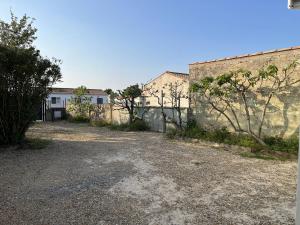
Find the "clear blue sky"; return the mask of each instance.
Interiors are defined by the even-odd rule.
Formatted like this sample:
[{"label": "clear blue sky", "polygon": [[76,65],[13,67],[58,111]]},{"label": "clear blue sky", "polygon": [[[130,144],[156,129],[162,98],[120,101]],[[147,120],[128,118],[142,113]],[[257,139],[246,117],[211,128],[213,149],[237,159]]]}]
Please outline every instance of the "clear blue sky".
[{"label": "clear blue sky", "polygon": [[144,83],[166,70],[182,72],[188,72],[188,64],[193,62],[272,49],[288,47],[300,45],[300,31],[299,27],[300,11],[287,11],[287,0],[213,0],[104,0],[53,0],[49,1],[33,0],[0,0],[0,18],[5,20],[9,18],[10,7],[19,16],[26,14],[37,19],[35,25],[39,30],[36,45],[45,56],[58,58],[63,61],[62,68],[64,82],[59,85],[65,87],[76,87],[82,84],[90,88],[107,88],[120,89],[130,84]]}]

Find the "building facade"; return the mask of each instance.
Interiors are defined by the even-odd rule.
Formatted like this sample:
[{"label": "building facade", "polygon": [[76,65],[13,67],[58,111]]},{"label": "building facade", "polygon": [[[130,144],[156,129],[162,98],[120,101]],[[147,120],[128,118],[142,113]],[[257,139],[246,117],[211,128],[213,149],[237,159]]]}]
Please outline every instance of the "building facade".
[{"label": "building facade", "polygon": [[176,97],[177,99],[177,105],[180,97],[180,104],[182,108],[189,108],[189,99],[188,101],[189,93],[189,74],[176,72],[166,71],[149,82],[143,86],[143,99],[145,106],[152,107],[160,107],[160,104],[163,103],[165,107],[171,107],[176,105]]},{"label": "building facade", "polygon": [[[66,114],[66,109],[72,97],[75,97],[74,93],[73,93],[75,89],[71,88],[52,88],[52,90],[48,97],[45,101],[42,108],[42,112],[40,118],[42,120],[55,120],[64,118]],[[104,104],[108,103],[108,96],[103,90],[99,89],[87,89],[87,96],[91,97],[91,100],[92,104]]]}]

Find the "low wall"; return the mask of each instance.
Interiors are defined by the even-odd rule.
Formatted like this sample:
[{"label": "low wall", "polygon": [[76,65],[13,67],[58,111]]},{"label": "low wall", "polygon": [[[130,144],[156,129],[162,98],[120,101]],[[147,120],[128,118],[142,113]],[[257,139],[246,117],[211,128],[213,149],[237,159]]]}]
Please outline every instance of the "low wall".
[{"label": "low wall", "polygon": [[[163,119],[161,111],[162,110],[158,107],[148,107],[144,108],[140,107],[136,107],[136,115],[137,117],[142,119],[149,125],[151,130],[153,131],[162,132],[163,130]],[[128,123],[129,119],[129,115],[127,110],[125,109],[120,109],[119,107],[110,105],[111,104],[105,104],[104,103],[103,108],[101,115],[100,113],[98,119],[101,119],[109,123],[116,124],[121,124]],[[169,121],[173,119],[177,121],[178,123],[178,115],[176,111],[171,108],[165,108],[164,111],[166,114]],[[187,114],[188,110],[184,107],[182,110],[182,116],[183,126],[185,126],[187,121]],[[167,127],[172,127],[173,125],[171,123],[167,123]]]}]

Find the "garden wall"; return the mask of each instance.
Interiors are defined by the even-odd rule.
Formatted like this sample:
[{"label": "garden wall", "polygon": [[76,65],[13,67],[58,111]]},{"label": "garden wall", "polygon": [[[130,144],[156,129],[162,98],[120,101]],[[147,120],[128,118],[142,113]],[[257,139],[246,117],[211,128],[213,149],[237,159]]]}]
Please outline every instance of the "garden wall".
[{"label": "garden wall", "polygon": [[[279,67],[280,71],[294,60],[300,60],[300,46],[292,48],[258,53],[211,61],[194,63],[189,65],[190,83],[195,82],[206,76],[211,76],[215,77],[226,72],[237,70],[243,68],[256,73],[259,69],[268,64],[274,64]],[[298,85],[297,87],[290,89],[288,93],[281,94],[279,95],[275,93],[276,97],[272,99],[270,106],[267,111],[263,134],[270,136],[289,136],[299,131],[298,130],[300,119],[300,88]],[[221,115],[210,109],[207,105],[200,103],[199,98],[201,98],[194,93],[192,104],[194,116],[198,123],[203,126],[214,127],[229,126],[228,122]],[[252,112],[251,117],[254,126],[258,126],[259,118],[261,114],[260,110]],[[238,116],[241,118],[242,124],[245,128],[245,121],[242,106]],[[293,75],[300,78],[300,66],[299,64]],[[253,99],[253,104],[257,104],[256,103]]]},{"label": "garden wall", "polygon": [[[137,106],[136,111],[138,117],[143,119],[150,127],[152,131],[162,132],[163,128],[163,120],[161,112],[161,109],[158,107],[149,107],[141,108],[143,107],[138,107]],[[107,122],[110,123],[115,124],[119,124],[128,123],[129,119],[129,115],[126,109],[120,109],[120,108],[116,106],[112,106],[108,104],[104,104],[103,107],[102,113],[100,114],[98,119],[102,119]],[[165,108],[164,111],[167,115],[167,116],[170,120],[173,119],[178,120],[177,112],[175,111],[171,108]],[[187,109],[183,107],[182,111],[182,115],[183,125],[185,125],[187,121]],[[168,123],[167,126],[172,127],[172,123]]]}]

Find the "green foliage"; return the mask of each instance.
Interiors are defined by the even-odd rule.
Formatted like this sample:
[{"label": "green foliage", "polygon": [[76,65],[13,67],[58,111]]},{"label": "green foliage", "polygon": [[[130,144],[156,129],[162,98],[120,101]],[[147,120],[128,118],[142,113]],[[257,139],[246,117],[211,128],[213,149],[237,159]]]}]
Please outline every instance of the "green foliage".
[{"label": "green foliage", "polygon": [[135,99],[141,96],[142,92],[142,90],[140,89],[138,84],[134,85],[132,85],[128,87],[121,91],[119,89],[119,96],[117,96],[118,100],[117,102],[120,107],[120,109],[127,109],[127,110],[129,114],[129,121],[130,125],[134,120],[135,114],[135,108],[136,106]]},{"label": "green foliage", "polygon": [[104,127],[112,125],[104,120],[92,120],[91,122],[90,120],[90,125],[96,127]]},{"label": "green foliage", "polygon": [[239,154],[243,157],[250,158],[254,158],[266,160],[275,160],[279,158],[277,158],[269,155],[265,155],[259,152],[243,152]]},{"label": "green foliage", "polygon": [[295,135],[292,136],[286,139],[284,139],[280,137],[268,137],[264,139],[264,140],[268,146],[270,146],[271,149],[275,151],[287,152],[296,154],[298,152],[299,144],[299,138]]},{"label": "green foliage", "polygon": [[192,123],[184,130],[178,130],[174,129],[168,130],[166,136],[171,139],[175,139],[176,137],[187,138],[199,139],[208,141],[213,142],[222,143],[232,145],[236,145],[250,148],[254,152],[258,152],[262,150],[278,151],[282,152],[286,152],[296,154],[298,150],[299,141],[297,136],[293,136],[289,138],[285,139],[277,137],[268,137],[263,139],[268,146],[264,146],[259,143],[253,138],[247,134],[243,134],[231,133],[225,128],[218,129],[212,130],[206,130],[202,127],[196,126],[194,122],[190,122]]},{"label": "green foliage", "polygon": [[115,100],[118,96],[118,93],[114,92],[113,90],[109,88],[110,89],[105,89],[104,92],[109,95],[110,102],[111,104],[115,104]]},{"label": "green foliage", "polygon": [[69,100],[68,111],[72,112],[75,114],[74,117],[83,118],[88,116],[90,111],[92,110],[92,107],[91,96],[88,96],[88,91],[86,87],[84,86],[80,86],[74,90],[74,95],[76,95]]},{"label": "green foliage", "polygon": [[78,123],[88,123],[90,122],[90,118],[84,115],[80,115],[70,116],[69,114],[68,119],[69,122]]},{"label": "green foliage", "polygon": [[129,124],[129,130],[134,131],[146,131],[150,129],[147,123],[144,121],[140,119],[136,119],[133,123]]},{"label": "green foliage", "polygon": [[124,124],[118,125],[114,124],[110,125],[110,127],[112,130],[129,131],[148,131],[150,129],[147,123],[142,120],[138,119],[137,119],[130,124]]},{"label": "green foliage", "polygon": [[32,21],[29,23],[29,17],[25,16],[19,20],[13,15],[10,23],[0,22],[0,103],[0,144],[15,144],[22,143],[25,137],[25,133],[32,122],[36,119],[37,113],[43,101],[48,95],[50,91],[50,87],[61,79],[61,74],[58,60],[50,60],[41,56],[40,51],[36,49],[32,44],[36,37],[35,35],[36,29],[32,27]]},{"label": "green foliage", "polygon": [[197,127],[197,121],[195,120],[190,120],[188,121],[187,122],[187,129],[189,129]]},{"label": "green foliage", "polygon": [[35,35],[37,31],[37,29],[33,27],[33,19],[25,15],[20,19],[17,18],[11,11],[11,21],[10,23],[6,23],[5,21],[0,20],[0,44],[8,47],[27,48],[33,48],[32,44],[37,37]]},{"label": "green foliage", "polygon": [[140,96],[141,96],[142,92],[142,90],[140,89],[138,84],[134,85],[132,85],[124,89],[121,93],[122,93],[121,95],[122,97],[131,99],[136,98]]},{"label": "green foliage", "polygon": [[174,139],[178,136],[181,136],[179,135],[178,134],[178,130],[174,129],[168,129],[166,133],[166,137],[170,139]]},{"label": "green foliage", "polygon": [[[191,91],[198,93],[201,97],[197,99],[209,110],[212,110],[216,112],[227,120],[236,133],[246,133],[262,145],[267,146],[262,137],[263,136],[262,131],[265,124],[265,118],[273,97],[283,93],[287,96],[289,88],[294,87],[299,88],[300,79],[292,75],[298,63],[294,61],[285,68],[280,71],[276,65],[269,65],[262,68],[256,73],[243,69],[228,72],[215,77],[216,78],[206,77],[191,85]],[[223,138],[221,133],[214,134],[218,136],[211,139]],[[243,120],[248,122],[243,126]],[[255,113],[250,114],[251,111]],[[280,147],[285,147],[281,145]]]}]

